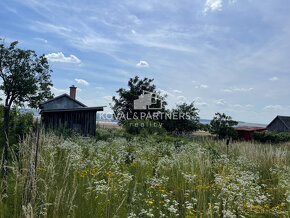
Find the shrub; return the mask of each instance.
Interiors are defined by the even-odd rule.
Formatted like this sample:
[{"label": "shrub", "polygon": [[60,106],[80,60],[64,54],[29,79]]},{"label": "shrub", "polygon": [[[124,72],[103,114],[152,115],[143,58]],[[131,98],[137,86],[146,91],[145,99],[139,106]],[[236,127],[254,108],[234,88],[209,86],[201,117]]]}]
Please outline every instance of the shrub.
[{"label": "shrub", "polygon": [[199,123],[199,130],[206,131],[210,132],[208,131],[210,131],[210,125],[208,124]]},{"label": "shrub", "polygon": [[267,132],[255,132],[254,135],[254,139],[261,142],[277,143],[288,142],[290,141],[290,132],[285,132],[281,133],[273,132],[265,131]]},{"label": "shrub", "polygon": [[[199,119],[198,110],[194,105],[194,101],[190,104],[184,103],[179,105],[174,109],[170,111],[167,112],[172,114],[171,119],[165,119],[161,120],[165,129],[169,132],[174,133],[179,133],[177,134],[184,133],[190,133],[199,129]],[[174,114],[177,115],[186,115],[185,117],[179,117],[178,119],[174,119]]]},{"label": "shrub", "polygon": [[[15,108],[10,111],[9,132],[9,143],[12,144],[18,143],[21,139],[23,139],[26,134],[28,134],[33,127],[33,113],[20,113],[20,111]],[[4,107],[2,104],[0,107],[0,118],[1,116],[0,123],[0,141],[1,145],[3,145],[4,131]]]}]

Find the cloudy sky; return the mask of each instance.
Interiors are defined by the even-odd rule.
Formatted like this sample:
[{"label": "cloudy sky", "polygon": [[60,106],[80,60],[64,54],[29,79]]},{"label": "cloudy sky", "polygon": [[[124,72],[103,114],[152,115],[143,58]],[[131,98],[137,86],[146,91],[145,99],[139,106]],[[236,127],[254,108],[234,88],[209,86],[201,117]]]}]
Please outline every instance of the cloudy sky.
[{"label": "cloudy sky", "polygon": [[73,84],[78,87],[77,98],[89,106],[108,105],[116,90],[121,87],[125,87],[129,78],[136,76],[154,78],[156,85],[161,92],[168,94],[169,105],[173,107],[176,103],[194,101],[200,112],[201,118],[212,118],[215,112],[224,112],[236,119],[250,122],[267,123],[277,115],[290,115],[290,13],[290,0],[169,0],[165,1],[155,0],[138,1],[130,0],[108,0],[104,1],[88,0],[61,0],[0,0],[0,36],[8,42],[18,39],[21,48],[32,49],[39,54],[46,54],[52,68],[53,92],[58,95],[68,91],[68,87]]}]

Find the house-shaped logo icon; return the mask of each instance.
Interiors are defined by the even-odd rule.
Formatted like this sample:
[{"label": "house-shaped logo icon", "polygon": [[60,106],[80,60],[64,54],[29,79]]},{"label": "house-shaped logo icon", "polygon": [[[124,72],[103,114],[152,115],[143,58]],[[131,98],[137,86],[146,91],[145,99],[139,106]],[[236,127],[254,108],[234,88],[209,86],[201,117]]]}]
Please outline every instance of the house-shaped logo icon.
[{"label": "house-shaped logo icon", "polygon": [[[158,94],[151,92],[147,91],[143,91],[143,93],[137,98],[139,99],[134,100],[134,109],[137,110],[153,110],[162,109],[163,101],[159,96],[158,98]],[[158,105],[158,107],[151,107],[154,105]],[[160,103],[159,105],[157,104]]]}]

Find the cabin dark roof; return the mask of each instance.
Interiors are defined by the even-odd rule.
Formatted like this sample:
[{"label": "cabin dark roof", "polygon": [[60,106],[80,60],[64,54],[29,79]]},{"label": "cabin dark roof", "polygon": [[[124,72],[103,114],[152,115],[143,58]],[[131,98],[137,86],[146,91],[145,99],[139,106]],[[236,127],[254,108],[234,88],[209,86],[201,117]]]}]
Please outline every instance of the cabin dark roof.
[{"label": "cabin dark roof", "polygon": [[245,126],[240,126],[238,127],[234,127],[235,130],[240,131],[251,131],[249,132],[254,131],[262,131],[267,129],[263,127],[259,127]]},{"label": "cabin dark roof", "polygon": [[267,128],[277,119],[279,119],[285,126],[289,131],[290,129],[290,116],[280,116],[278,115],[275,119],[270,122],[270,123],[267,127]]},{"label": "cabin dark roof", "polygon": [[45,109],[41,110],[40,114],[41,113],[45,113],[44,112],[46,113],[53,112],[65,112],[80,111],[103,111],[103,108],[106,106],[101,106],[99,107],[88,107],[76,108],[60,109]]},{"label": "cabin dark roof", "polygon": [[39,108],[41,109],[43,108],[43,104],[44,105],[51,102],[64,97],[68,98],[78,104],[82,107],[87,107],[86,105],[75,99],[70,96],[71,95],[65,94],[61,94],[63,95],[60,95],[52,99],[48,100],[44,102],[42,102],[39,104]]}]

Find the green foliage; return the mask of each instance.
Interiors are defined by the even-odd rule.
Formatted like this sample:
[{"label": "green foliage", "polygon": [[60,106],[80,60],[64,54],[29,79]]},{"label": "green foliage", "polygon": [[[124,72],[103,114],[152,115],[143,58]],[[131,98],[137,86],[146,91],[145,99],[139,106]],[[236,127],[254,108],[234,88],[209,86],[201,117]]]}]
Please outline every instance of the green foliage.
[{"label": "green foliage", "polygon": [[[10,145],[18,143],[25,135],[29,133],[34,126],[33,119],[33,113],[20,113],[20,111],[15,108],[14,108],[10,111],[9,130],[9,143]],[[0,104],[0,144],[3,145],[4,133],[4,106]]]},{"label": "green foliage", "polygon": [[280,133],[274,132],[266,131],[264,132],[255,132],[254,135],[254,140],[256,140],[265,143],[265,142],[272,143],[278,143],[289,142],[290,140],[290,132],[284,132]]},{"label": "green foliage", "polygon": [[[120,88],[117,92],[119,96],[117,99],[114,95],[112,99],[114,103],[112,107],[113,111],[116,116],[123,114],[127,117],[132,119],[135,113],[137,118],[140,117],[140,113],[142,112],[151,113],[155,111],[155,110],[146,111],[134,110],[134,100],[138,99],[138,98],[143,92],[144,91],[152,92],[156,92],[156,86],[152,83],[154,79],[149,79],[147,78],[141,79],[137,76],[134,78],[130,78],[128,82],[128,85],[129,89],[127,90],[123,88]],[[123,117],[119,117],[119,122],[122,124],[127,120]],[[163,101],[163,105],[161,106],[163,106],[167,105],[165,101]],[[165,99],[165,97],[159,96],[160,98]],[[160,107],[160,105],[156,105],[156,107]]]},{"label": "green foliage", "polygon": [[208,124],[199,123],[199,128],[197,129],[204,131],[208,131],[209,133],[210,129],[210,125]]},{"label": "green foliage", "polygon": [[2,80],[2,84],[0,86],[0,90],[2,90],[6,96],[5,100],[4,105],[10,108],[12,104],[20,106],[23,106],[25,102],[28,102],[28,106],[34,108],[38,107],[39,102],[53,97],[50,88],[52,85],[50,77],[51,70],[50,69],[45,55],[37,56],[35,51],[29,50],[25,50],[15,47],[18,43],[17,41],[13,42],[6,48],[3,39],[0,43],[0,76]]},{"label": "green foliage", "polygon": [[213,119],[210,123],[210,131],[212,134],[216,134],[218,135],[220,139],[229,138],[227,137],[232,137],[233,139],[237,138],[237,133],[233,127],[234,126],[238,124],[238,122],[233,120],[232,119],[231,117],[226,115],[223,113],[216,113],[214,118]]},{"label": "green foliage", "polygon": [[[162,119],[160,122],[164,123],[164,127],[168,132],[185,133],[186,133],[198,130],[199,125],[199,121],[198,110],[194,105],[193,101],[191,104],[184,103],[179,105],[177,105],[177,108],[167,112],[167,113],[171,113],[171,119]],[[180,116],[183,115],[185,116]]]},{"label": "green foliage", "polygon": [[[130,78],[128,83],[129,89],[127,90],[122,88],[117,91],[119,97],[113,97],[114,104],[112,108],[120,123],[125,126],[126,131],[131,134],[159,134],[165,130],[172,133],[186,133],[190,132],[195,131],[199,128],[199,122],[198,109],[194,107],[194,103],[188,104],[184,103],[184,104],[177,105],[177,108],[170,110],[165,110],[165,105],[168,104],[164,101],[167,96],[160,96],[160,93],[157,92],[158,96],[162,101],[158,102],[154,107],[156,107],[156,110],[149,109],[145,110],[134,110],[134,102],[144,91],[156,93],[156,86],[152,84],[153,80],[147,78],[141,79],[137,76],[134,78]],[[141,116],[141,113],[151,116],[146,117],[144,122],[144,117]],[[153,113],[157,114],[157,112],[161,112],[157,116],[153,116],[152,115]],[[158,127],[160,122],[163,128]],[[118,115],[121,114],[126,115],[123,117]],[[134,121],[127,121],[129,120],[136,120]]]},{"label": "green foliage", "polygon": [[162,135],[166,132],[162,126],[162,123],[150,120],[129,120],[131,121],[126,121],[123,126],[126,132],[133,135],[139,135],[143,136],[154,135]]},{"label": "green foliage", "polygon": [[36,108],[41,101],[54,97],[49,89],[52,85],[50,77],[51,70],[50,69],[45,55],[37,56],[34,50],[25,50],[15,47],[19,43],[16,41],[12,42],[8,47],[5,46],[4,41],[0,39],[0,78],[2,79],[0,89],[5,94],[4,107],[4,116],[3,141],[4,146],[2,170],[2,192],[6,194],[7,186],[8,152],[9,126],[10,110],[12,105],[17,106],[23,106],[26,102],[29,107]]}]

